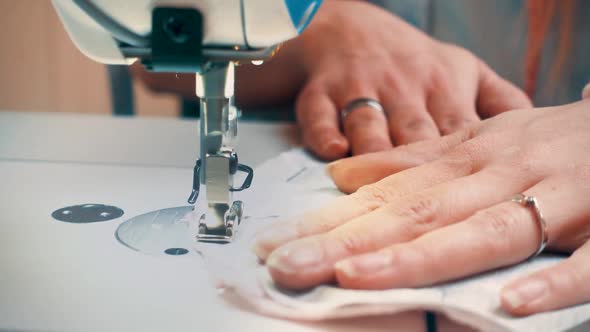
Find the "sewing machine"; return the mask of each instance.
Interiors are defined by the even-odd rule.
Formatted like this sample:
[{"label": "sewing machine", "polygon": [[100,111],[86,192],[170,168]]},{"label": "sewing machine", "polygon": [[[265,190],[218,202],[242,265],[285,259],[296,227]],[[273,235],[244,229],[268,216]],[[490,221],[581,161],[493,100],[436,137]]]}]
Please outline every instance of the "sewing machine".
[{"label": "sewing machine", "polygon": [[[52,0],[53,4],[73,41],[84,54],[96,61],[109,64],[129,65],[139,60],[147,70],[158,72],[196,73],[196,94],[200,99],[200,157],[195,164],[192,191],[187,202],[195,204],[201,192],[206,205],[199,221],[197,240],[205,242],[225,243],[231,241],[241,220],[243,212],[243,202],[233,199],[233,193],[250,187],[253,177],[253,169],[240,163],[234,147],[237,136],[238,111],[233,104],[234,88],[234,65],[248,61],[259,63],[272,56],[278,44],[294,37],[303,31],[321,4],[322,0],[132,0],[128,1],[104,0]],[[239,172],[247,173],[243,182],[240,186],[234,186],[234,176]]]}]

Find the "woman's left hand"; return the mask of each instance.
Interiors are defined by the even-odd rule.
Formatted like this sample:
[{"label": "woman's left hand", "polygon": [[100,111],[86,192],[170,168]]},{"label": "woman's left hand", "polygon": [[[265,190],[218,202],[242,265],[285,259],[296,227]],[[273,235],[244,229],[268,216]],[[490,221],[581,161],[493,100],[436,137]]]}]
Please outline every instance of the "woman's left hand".
[{"label": "woman's left hand", "polygon": [[[540,245],[540,227],[532,208],[510,201],[518,193],[536,197],[547,222],[548,251],[572,253],[569,258],[551,267],[510,283],[502,290],[502,308],[515,315],[525,315],[559,308],[590,300],[590,163],[590,100],[580,102],[558,107],[511,111],[474,125],[469,129],[444,137],[400,147],[393,150],[341,160],[331,165],[329,171],[339,187],[355,193],[337,199],[324,208],[307,214],[299,219],[276,226],[261,234],[255,247],[257,253],[266,263],[272,276],[277,283],[290,288],[304,288],[336,280],[342,288],[377,289],[426,286],[521,262],[536,252]],[[374,184],[364,185],[392,173]]]}]

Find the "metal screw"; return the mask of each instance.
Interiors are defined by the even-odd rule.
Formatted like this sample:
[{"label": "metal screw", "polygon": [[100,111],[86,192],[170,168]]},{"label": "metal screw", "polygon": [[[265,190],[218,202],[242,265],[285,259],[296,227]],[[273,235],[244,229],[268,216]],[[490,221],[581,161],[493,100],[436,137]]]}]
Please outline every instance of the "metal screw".
[{"label": "metal screw", "polygon": [[176,43],[185,43],[190,37],[190,32],[185,29],[186,25],[184,21],[174,16],[170,16],[166,21],[163,28],[170,38],[172,40]]}]

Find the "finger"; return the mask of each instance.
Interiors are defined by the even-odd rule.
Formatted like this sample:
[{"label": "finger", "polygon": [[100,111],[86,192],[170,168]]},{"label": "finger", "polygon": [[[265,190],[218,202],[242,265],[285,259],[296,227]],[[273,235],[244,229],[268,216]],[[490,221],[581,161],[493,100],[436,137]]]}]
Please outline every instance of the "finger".
[{"label": "finger", "polygon": [[324,90],[316,84],[309,84],[301,93],[297,98],[296,107],[297,120],[302,132],[304,144],[314,153],[319,157],[328,160],[334,160],[345,156],[348,152],[349,148],[349,144],[347,140],[340,131],[339,124],[339,114],[334,104]]},{"label": "finger", "polygon": [[590,301],[590,266],[588,262],[590,258],[590,241],[577,250],[571,257],[547,269],[536,272],[529,276],[516,280],[503,288],[501,298],[502,307],[508,312],[514,315],[521,316],[558,309]]},{"label": "finger", "polygon": [[356,108],[349,113],[343,121],[344,133],[349,140],[351,145],[352,154],[357,155],[391,149],[393,146],[390,137],[388,133],[387,120],[384,113],[369,106]]},{"label": "finger", "polygon": [[403,96],[383,92],[380,97],[387,115],[390,135],[397,146],[428,139],[436,138],[440,136],[435,124],[428,112],[426,106],[423,102],[423,96],[409,93]]},{"label": "finger", "polygon": [[[465,220],[426,234],[409,243],[394,245],[380,251],[358,256],[337,263],[336,270],[338,281],[344,288],[368,288],[419,287],[470,275],[519,262],[531,256],[537,249],[540,244],[540,228],[535,216],[530,207],[507,201],[479,212]],[[575,213],[586,207],[578,200],[562,201],[563,193],[554,189],[564,187],[564,179],[549,179],[541,182],[525,192],[525,195],[532,195],[536,197],[548,222],[548,234],[559,234],[559,223],[565,222],[559,217],[572,218],[579,218]],[[569,196],[580,194],[575,190],[569,190]]]},{"label": "finger", "polygon": [[477,109],[479,114],[484,118],[491,117],[503,112],[516,109],[531,108],[532,104],[530,100],[523,91],[510,82],[500,77],[483,62],[480,62],[480,77],[478,85]]},{"label": "finger", "polygon": [[451,149],[473,137],[475,128],[469,130],[465,130],[442,138],[437,138],[401,146],[389,151],[385,151],[347,158],[336,161],[327,166],[327,171],[338,188],[341,192],[350,193],[355,192],[361,186],[374,183],[392,174],[436,160]]},{"label": "finger", "polygon": [[[537,181],[538,175],[523,171],[519,172],[507,167],[503,169],[486,169],[472,175],[441,184],[421,192],[404,196],[369,213],[356,218],[329,232],[289,243],[273,252],[268,259],[269,270],[275,281],[284,286],[292,288],[304,288],[332,280],[334,263],[345,258],[367,252],[375,251],[393,244],[411,240],[423,234],[466,218],[478,210],[503,201],[514,193],[522,191]],[[497,184],[490,187],[489,183]]]},{"label": "finger", "polygon": [[582,94],[582,99],[589,99],[590,97],[590,83],[584,87]]},{"label": "finger", "polygon": [[[457,157],[427,164],[398,173],[388,177],[371,186],[372,189],[358,191],[351,195],[338,198],[322,208],[305,214],[291,221],[279,223],[268,228],[258,235],[253,249],[260,259],[265,260],[271,252],[280,246],[290,241],[310,235],[326,232],[354,218],[374,210],[390,201],[394,200],[409,193],[416,192],[461,176],[469,175],[479,161],[474,158],[473,159]],[[465,140],[473,136],[469,134],[459,135],[459,133],[453,138],[440,139],[446,142],[440,144],[441,149],[445,149],[456,144],[461,140]],[[465,151],[465,156],[475,156],[478,152],[485,156],[489,151],[479,148],[477,143],[473,143],[471,149],[463,148],[459,151]]]},{"label": "finger", "polygon": [[458,88],[453,90],[445,89],[440,89],[433,91],[428,99],[428,109],[439,130],[442,135],[447,135],[462,129],[469,127],[480,120],[476,112],[475,101],[475,97],[470,95],[468,90]]},{"label": "finger", "polygon": [[[392,148],[392,143],[388,133],[385,114],[384,113],[369,106],[362,106],[350,110],[347,115],[343,120],[343,129],[346,136],[350,143],[352,155],[356,155],[384,150]],[[340,82],[331,84],[331,96],[341,111],[350,106],[353,101],[359,98],[369,98],[379,102],[379,98],[376,94],[370,79],[359,75],[346,80],[347,84],[343,85]]]}]

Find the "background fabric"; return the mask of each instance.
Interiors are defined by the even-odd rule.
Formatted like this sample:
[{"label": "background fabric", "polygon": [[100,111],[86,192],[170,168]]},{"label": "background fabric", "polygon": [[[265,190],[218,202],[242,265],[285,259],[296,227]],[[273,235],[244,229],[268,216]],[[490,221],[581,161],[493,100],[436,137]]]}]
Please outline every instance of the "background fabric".
[{"label": "background fabric", "polygon": [[[458,45],[468,49],[481,58],[503,77],[523,88],[524,78],[524,57],[527,39],[528,23],[524,0],[369,0],[374,3],[396,14],[437,39]],[[534,101],[535,106],[548,106],[568,103],[580,100],[582,88],[590,81],[590,10],[590,1],[576,0],[576,13],[573,25],[572,48],[569,54],[569,59],[557,80],[550,80],[550,74],[556,53],[558,18],[553,21],[553,28],[548,37],[543,51],[538,83]]]}]

